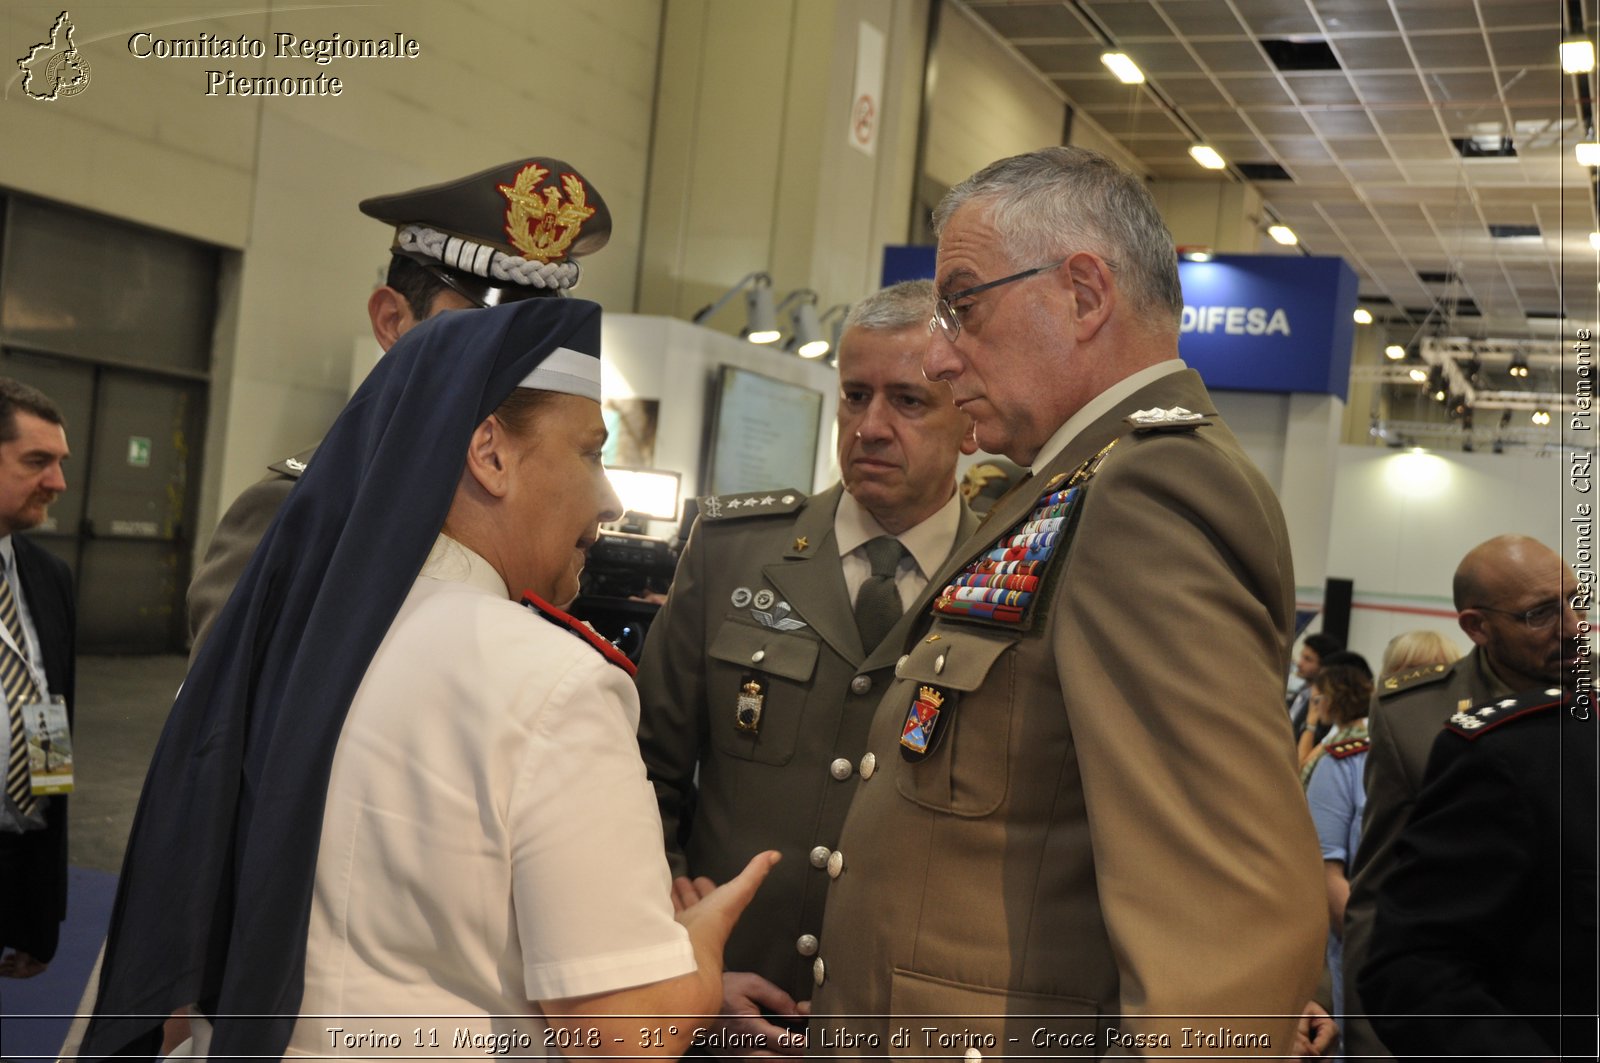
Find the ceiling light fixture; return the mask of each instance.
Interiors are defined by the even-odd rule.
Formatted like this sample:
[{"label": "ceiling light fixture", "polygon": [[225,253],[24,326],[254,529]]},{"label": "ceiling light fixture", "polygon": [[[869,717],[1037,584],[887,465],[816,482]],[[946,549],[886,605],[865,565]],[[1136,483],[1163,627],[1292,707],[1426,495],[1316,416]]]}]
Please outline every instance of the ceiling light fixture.
[{"label": "ceiling light fixture", "polygon": [[1428,379],[1428,372],[1420,367],[1413,367],[1408,371],[1408,375],[1411,380],[1419,384],[1426,383]]},{"label": "ceiling light fixture", "polygon": [[[1207,145],[1201,144],[1195,144],[1188,150],[1191,157],[1201,166],[1209,170],[1224,170],[1227,164],[1216,150]],[[1595,145],[1596,149],[1600,151],[1600,145]],[[1600,165],[1600,161],[1596,161],[1595,165]]]},{"label": "ceiling light fixture", "polygon": [[1596,61],[1594,44],[1586,39],[1576,39],[1563,42],[1559,47],[1560,58],[1563,71],[1568,74],[1583,74],[1594,70]]},{"label": "ceiling light fixture", "polygon": [[1590,141],[1580,142],[1575,145],[1575,158],[1580,165],[1587,167],[1600,167],[1600,142]]},{"label": "ceiling light fixture", "polygon": [[818,294],[812,289],[797,289],[786,296],[776,308],[779,313],[796,303],[790,313],[792,337],[787,346],[803,359],[817,359],[827,354],[831,345],[823,336],[817,310]]},{"label": "ceiling light fixture", "polygon": [[1589,242],[1592,249],[1596,250],[1600,250],[1600,231],[1592,231],[1589,235]]},{"label": "ceiling light fixture", "polygon": [[1298,244],[1298,237],[1290,227],[1282,224],[1274,224],[1268,228],[1268,235],[1275,241],[1281,245],[1291,246]]},{"label": "ceiling light fixture", "polygon": [[1540,409],[1533,412],[1531,416],[1531,420],[1535,425],[1544,426],[1550,423],[1551,417],[1548,411]]},{"label": "ceiling light fixture", "polygon": [[1512,354],[1507,372],[1509,376],[1516,378],[1526,378],[1529,374],[1529,360],[1525,351],[1518,350]]},{"label": "ceiling light fixture", "polygon": [[1144,83],[1146,79],[1142,71],[1126,54],[1119,52],[1104,52],[1100,57],[1102,62],[1114,75],[1121,83],[1131,85]]},{"label": "ceiling light fixture", "polygon": [[[1370,311],[1362,307],[1357,307],[1353,313],[1353,319],[1357,324],[1364,325],[1369,325],[1373,323],[1374,318]],[[1401,355],[1391,357],[1403,357],[1403,347]]]},{"label": "ceiling light fixture", "polygon": [[1384,348],[1385,357],[1393,361],[1398,361],[1403,360],[1406,356],[1406,351],[1403,346],[1396,344],[1390,344]]}]

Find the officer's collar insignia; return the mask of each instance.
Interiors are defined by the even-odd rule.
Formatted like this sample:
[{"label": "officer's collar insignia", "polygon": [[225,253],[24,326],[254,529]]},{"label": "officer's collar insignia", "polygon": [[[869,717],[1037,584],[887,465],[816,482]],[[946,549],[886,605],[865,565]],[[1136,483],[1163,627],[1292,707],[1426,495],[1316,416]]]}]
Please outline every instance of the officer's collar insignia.
[{"label": "officer's collar insignia", "polygon": [[940,717],[949,694],[932,685],[922,685],[917,688],[915,697],[907,713],[900,738],[903,756],[912,761],[921,760],[930,752],[943,732],[939,725]]},{"label": "officer's collar insignia", "polygon": [[548,603],[530,591],[524,591],[520,603],[536,614],[580,637],[612,664],[622,669],[632,678],[636,675],[637,669],[633,662],[614,645],[602,636],[589,624]]},{"label": "officer's collar insignia", "polygon": [[299,472],[303,472],[307,467],[307,463],[291,457],[284,460],[284,464],[290,471]]},{"label": "officer's collar insignia", "polygon": [[937,615],[1012,628],[1030,627],[1046,578],[1056,570],[1074,531],[1084,492],[1098,467],[1115,444],[1114,439],[1069,476],[1062,487],[1060,477],[1052,478],[1030,513],[969,562],[935,598],[931,610]]},{"label": "officer's collar insignia", "polygon": [[808,538],[804,536],[800,536],[795,539],[793,549],[798,552],[805,551],[809,546],[809,542]]},{"label": "officer's collar insignia", "polygon": [[1205,422],[1209,415],[1192,412],[1182,407],[1175,407],[1165,410],[1153,407],[1147,410],[1136,411],[1126,417],[1127,422],[1138,428],[1149,428],[1179,425],[1193,425]]},{"label": "officer's collar insignia", "polygon": [[538,188],[550,171],[535,162],[530,162],[519,170],[512,184],[496,186],[507,201],[504,226],[507,238],[525,257],[542,263],[563,260],[569,247],[578,236],[584,223],[596,212],[587,202],[587,189],[582,178],[573,173],[560,174],[560,180],[565,193],[552,187]]},{"label": "officer's collar insignia", "polygon": [[1554,687],[1524,692],[1478,706],[1460,709],[1447,720],[1446,728],[1470,740],[1512,721],[1544,712],[1563,704],[1567,697],[1559,687]]}]

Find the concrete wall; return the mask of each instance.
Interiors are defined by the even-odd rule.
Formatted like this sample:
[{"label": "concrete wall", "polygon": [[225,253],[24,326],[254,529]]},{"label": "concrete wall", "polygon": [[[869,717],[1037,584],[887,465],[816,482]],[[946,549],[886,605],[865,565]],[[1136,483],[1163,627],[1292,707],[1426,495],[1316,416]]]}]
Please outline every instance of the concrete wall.
[{"label": "concrete wall", "polygon": [[[311,10],[296,4],[267,2],[265,12],[195,19],[191,9],[103,2],[73,4],[74,42],[91,66],[91,84],[78,96],[46,103],[27,99],[11,76],[0,111],[0,183],[3,187],[181,234],[239,252],[224,270],[201,506],[202,546],[222,507],[272,462],[317,440],[346,400],[352,344],[370,332],[363,306],[385,263],[391,232],[355,210],[358,199],[438,181],[524,155],[551,155],[572,161],[602,190],[616,222],[611,245],[591,259],[580,294],[613,306],[632,307],[636,287],[662,0],[569,4],[543,0],[507,5],[451,0],[403,0]],[[420,60],[341,59],[321,67],[305,59],[271,59],[274,32],[307,38],[408,36],[420,42]],[[345,83],[339,97],[270,98],[206,96],[206,70],[219,68],[244,76],[333,74]],[[135,59],[127,42],[139,30],[160,38],[246,35],[266,41],[269,59]],[[0,25],[4,55],[17,56],[46,37],[61,6],[11,2]]]}]

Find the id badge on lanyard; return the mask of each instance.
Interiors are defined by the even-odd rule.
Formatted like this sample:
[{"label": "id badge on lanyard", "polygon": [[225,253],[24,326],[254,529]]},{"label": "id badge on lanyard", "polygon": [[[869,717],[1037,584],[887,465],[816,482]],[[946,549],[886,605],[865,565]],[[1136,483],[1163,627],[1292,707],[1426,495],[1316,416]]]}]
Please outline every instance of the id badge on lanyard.
[{"label": "id badge on lanyard", "polygon": [[23,721],[28,743],[31,791],[36,796],[63,795],[73,792],[73,753],[65,699],[58,695],[22,706]]}]

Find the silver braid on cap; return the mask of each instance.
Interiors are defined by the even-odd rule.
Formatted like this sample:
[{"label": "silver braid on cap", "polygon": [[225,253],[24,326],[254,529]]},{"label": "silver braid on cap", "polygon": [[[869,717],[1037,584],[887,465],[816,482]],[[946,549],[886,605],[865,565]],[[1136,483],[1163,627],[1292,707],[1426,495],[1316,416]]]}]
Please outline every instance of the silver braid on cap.
[{"label": "silver braid on cap", "polygon": [[545,289],[569,289],[575,287],[580,277],[579,265],[572,261],[543,263],[504,253],[490,247],[417,224],[401,227],[396,236],[396,246],[404,251],[418,253],[437,260],[445,266],[498,282]]}]

